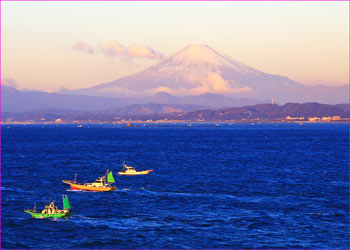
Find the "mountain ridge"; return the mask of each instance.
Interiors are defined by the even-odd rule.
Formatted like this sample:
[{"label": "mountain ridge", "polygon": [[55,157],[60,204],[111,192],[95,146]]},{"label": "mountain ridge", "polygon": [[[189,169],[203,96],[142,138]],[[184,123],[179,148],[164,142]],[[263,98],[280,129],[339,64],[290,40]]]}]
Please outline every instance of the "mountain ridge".
[{"label": "mountain ridge", "polygon": [[306,102],[314,101],[326,103],[348,102],[350,97],[343,92],[348,90],[350,86],[333,87],[321,85],[319,86],[305,86],[287,77],[279,75],[266,73],[244,64],[228,56],[218,52],[206,45],[189,45],[160,62],[142,71],[110,82],[99,84],[89,88],[77,90],[77,93],[83,93],[89,95],[119,96],[124,95],[134,96],[143,95],[152,95],[158,92],[166,92],[172,95],[181,96],[197,95],[206,93],[223,94],[233,98],[245,98],[263,100],[274,98],[277,101],[282,103],[291,102]]},{"label": "mountain ridge", "polygon": [[219,108],[233,106],[240,106],[248,104],[255,104],[261,102],[261,100],[241,99],[235,99],[220,95],[206,94],[195,96],[189,96],[179,97],[173,96],[165,92],[160,92],[152,96],[140,97],[113,97],[93,96],[52,93],[48,93],[40,91],[23,91],[7,86],[1,86],[1,108],[3,112],[28,112],[41,109],[50,108],[74,110],[91,111],[124,106],[134,104],[156,103],[169,104],[195,105],[215,108]]}]

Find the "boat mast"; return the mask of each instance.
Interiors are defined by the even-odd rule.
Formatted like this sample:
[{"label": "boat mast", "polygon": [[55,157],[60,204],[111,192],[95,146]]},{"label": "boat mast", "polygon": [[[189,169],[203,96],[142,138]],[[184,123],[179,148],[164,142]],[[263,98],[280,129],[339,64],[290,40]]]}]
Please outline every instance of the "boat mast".
[{"label": "boat mast", "polygon": [[35,201],[33,212],[36,212],[36,203]]},{"label": "boat mast", "polygon": [[105,176],[105,184],[109,183],[108,182],[108,174],[109,170],[108,168]]},{"label": "boat mast", "polygon": [[77,174],[75,172],[74,184],[76,184],[76,180]]}]

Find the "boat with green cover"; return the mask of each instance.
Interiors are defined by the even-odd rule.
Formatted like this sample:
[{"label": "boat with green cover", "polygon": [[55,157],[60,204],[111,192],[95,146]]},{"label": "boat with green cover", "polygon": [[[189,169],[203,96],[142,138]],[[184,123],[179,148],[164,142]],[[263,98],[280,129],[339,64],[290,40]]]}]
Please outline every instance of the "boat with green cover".
[{"label": "boat with green cover", "polygon": [[72,190],[93,191],[98,192],[111,191],[116,190],[117,187],[111,185],[111,183],[115,183],[115,180],[113,176],[112,171],[107,170],[106,174],[103,176],[96,179],[95,182],[91,183],[84,183],[86,184],[76,182],[76,174],[73,181],[69,180],[62,180],[62,182],[63,182],[70,185]]},{"label": "boat with green cover", "polygon": [[71,212],[72,207],[68,199],[68,195],[63,195],[63,208],[62,210],[58,209],[55,205],[55,201],[53,201],[48,205],[46,205],[44,209],[40,212],[37,211],[35,202],[34,207],[31,211],[31,209],[24,210],[24,212],[28,213],[34,218],[60,218],[68,216],[73,214],[72,210]]}]

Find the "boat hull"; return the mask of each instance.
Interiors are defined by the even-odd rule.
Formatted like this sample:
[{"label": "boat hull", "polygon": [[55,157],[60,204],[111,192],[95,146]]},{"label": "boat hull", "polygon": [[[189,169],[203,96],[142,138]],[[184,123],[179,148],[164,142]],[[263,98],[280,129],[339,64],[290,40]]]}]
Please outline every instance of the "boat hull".
[{"label": "boat hull", "polygon": [[73,183],[72,181],[63,180],[63,182],[70,185],[72,190],[79,190],[88,191],[103,192],[116,190],[116,188],[115,186],[105,187],[99,187],[89,186],[82,184]]},{"label": "boat hull", "polygon": [[140,171],[128,173],[129,172],[118,172],[119,175],[125,175],[129,176],[136,175],[144,175],[148,174],[154,170],[146,170],[144,171]]},{"label": "boat hull", "polygon": [[34,212],[32,211],[34,210],[25,210],[23,211],[29,214],[34,218],[60,218],[72,215],[73,213],[72,211],[64,213],[50,214],[45,214]]}]

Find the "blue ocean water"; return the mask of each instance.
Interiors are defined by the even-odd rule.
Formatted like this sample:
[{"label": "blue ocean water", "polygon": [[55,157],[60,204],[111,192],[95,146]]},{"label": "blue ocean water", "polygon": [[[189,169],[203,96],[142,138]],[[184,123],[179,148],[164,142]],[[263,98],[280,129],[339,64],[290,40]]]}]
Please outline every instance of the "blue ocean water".
[{"label": "blue ocean water", "polygon": [[[1,125],[1,248],[52,248],[56,249],[97,248],[101,249],[114,248],[330,248],[349,248],[349,124],[309,124],[303,125],[292,124],[195,124],[191,127],[181,124],[142,124],[129,128],[112,124],[89,124],[79,128],[75,125]],[[74,209],[74,215],[69,218],[55,220],[33,219],[22,210],[32,207],[35,200],[39,210],[51,199],[55,199],[58,206],[62,207],[61,194],[67,194]],[[90,182],[105,173],[107,169],[113,171],[118,189],[107,193],[69,191],[69,186],[60,181],[64,179],[73,179],[76,172],[78,182]],[[153,169],[151,174],[144,176],[117,176],[124,160],[140,170]]]}]

